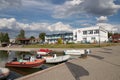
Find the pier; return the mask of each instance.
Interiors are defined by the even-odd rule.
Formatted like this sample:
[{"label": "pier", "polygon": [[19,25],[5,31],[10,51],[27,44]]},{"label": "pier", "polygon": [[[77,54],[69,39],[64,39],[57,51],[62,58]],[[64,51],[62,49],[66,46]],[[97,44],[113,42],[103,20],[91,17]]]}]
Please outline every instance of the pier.
[{"label": "pier", "polygon": [[86,58],[79,58],[71,60],[65,63],[60,64],[56,66],[52,67],[49,68],[32,74],[16,79],[17,80],[120,80],[120,46],[115,46],[111,47],[97,48],[90,49],[92,50],[92,53]]}]

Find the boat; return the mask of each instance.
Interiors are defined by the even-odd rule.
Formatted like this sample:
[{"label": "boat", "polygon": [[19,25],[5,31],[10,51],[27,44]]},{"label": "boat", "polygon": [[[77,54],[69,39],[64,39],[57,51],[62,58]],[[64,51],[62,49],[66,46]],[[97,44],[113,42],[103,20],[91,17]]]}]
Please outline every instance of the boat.
[{"label": "boat", "polygon": [[40,67],[44,62],[45,64],[45,59],[39,59],[35,58],[35,55],[34,54],[30,55],[32,54],[27,55],[29,54],[25,54],[21,55],[21,58],[19,58],[15,56],[15,52],[13,51],[9,51],[9,53],[8,62],[4,65],[7,67],[22,67],[31,68],[35,68]]},{"label": "boat", "polygon": [[36,60],[31,59],[30,61],[28,60],[22,60],[22,59],[18,61],[14,61],[8,62],[4,65],[7,67],[22,67],[31,68],[35,68],[40,67],[44,62],[45,64],[45,59],[34,59]]},{"label": "boat", "polygon": [[84,49],[78,50],[73,49],[71,50],[64,50],[65,55],[77,55],[81,56],[83,54],[90,54],[92,52],[88,49]]},{"label": "boat", "polygon": [[46,63],[58,63],[66,61],[69,59],[70,59],[70,55],[57,56],[56,55],[55,53],[54,56],[43,57],[46,61]]},{"label": "boat", "polygon": [[52,50],[46,49],[39,49],[37,52],[37,54],[44,55],[46,55],[50,53],[51,51],[52,53]]},{"label": "boat", "polygon": [[0,67],[0,80],[5,78],[9,75],[10,71],[8,68],[4,68]]}]

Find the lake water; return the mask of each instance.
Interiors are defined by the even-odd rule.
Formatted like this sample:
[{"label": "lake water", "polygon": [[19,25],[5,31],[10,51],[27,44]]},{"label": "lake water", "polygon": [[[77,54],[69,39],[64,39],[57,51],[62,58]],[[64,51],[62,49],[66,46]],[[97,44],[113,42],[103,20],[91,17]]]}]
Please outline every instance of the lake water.
[{"label": "lake water", "polygon": [[[35,72],[40,71],[47,68],[57,65],[58,64],[43,64],[43,66],[39,68],[24,68],[10,67],[6,67],[10,69],[10,71],[11,71],[9,76],[5,79],[3,80],[12,80],[16,78],[30,74]],[[0,67],[5,67],[5,63],[8,62],[10,57],[9,58],[9,54],[8,51],[0,51]],[[16,51],[17,52],[13,52],[16,54],[12,56],[21,57],[21,54],[32,54],[29,52],[20,52]],[[63,52],[59,52],[59,53],[56,54],[58,55],[63,55]],[[55,53],[57,52],[52,52]]]}]

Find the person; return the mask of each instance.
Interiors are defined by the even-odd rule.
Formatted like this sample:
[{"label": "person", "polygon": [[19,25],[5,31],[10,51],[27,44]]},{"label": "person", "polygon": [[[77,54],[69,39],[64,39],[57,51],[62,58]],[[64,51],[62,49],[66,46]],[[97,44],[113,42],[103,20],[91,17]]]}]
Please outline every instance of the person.
[{"label": "person", "polygon": [[35,60],[34,56],[31,56],[30,58],[30,62],[33,62]]}]

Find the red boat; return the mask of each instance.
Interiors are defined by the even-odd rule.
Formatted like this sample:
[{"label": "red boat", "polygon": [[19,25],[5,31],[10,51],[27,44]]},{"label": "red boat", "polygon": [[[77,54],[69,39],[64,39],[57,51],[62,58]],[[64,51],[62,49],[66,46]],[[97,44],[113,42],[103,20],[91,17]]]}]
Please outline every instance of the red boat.
[{"label": "red boat", "polygon": [[33,61],[25,61],[27,62],[22,61],[24,62],[18,61],[7,62],[5,65],[8,67],[22,67],[33,68],[41,66],[44,62],[45,64],[45,59],[37,59]]},{"label": "red boat", "polygon": [[46,49],[41,49],[37,51],[37,54],[43,55],[47,55],[48,53],[52,52],[52,50]]}]

